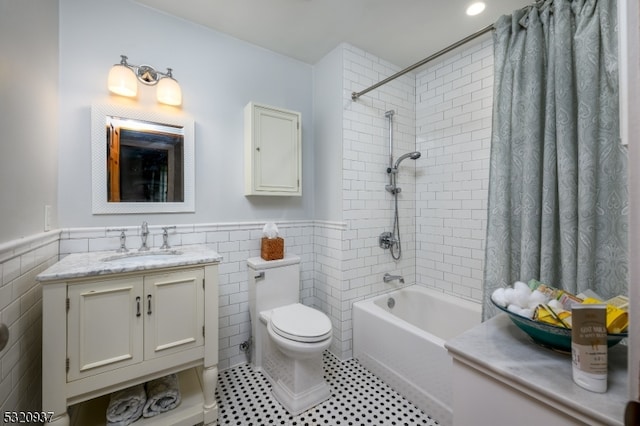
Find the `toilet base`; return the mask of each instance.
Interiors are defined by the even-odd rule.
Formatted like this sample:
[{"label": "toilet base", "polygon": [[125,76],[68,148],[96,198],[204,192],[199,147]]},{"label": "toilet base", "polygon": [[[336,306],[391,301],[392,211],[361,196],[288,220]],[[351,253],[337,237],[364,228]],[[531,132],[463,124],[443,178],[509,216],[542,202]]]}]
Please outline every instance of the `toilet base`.
[{"label": "toilet base", "polygon": [[254,369],[259,369],[267,378],[271,384],[274,397],[291,415],[297,415],[328,399],[331,393],[330,388],[324,379],[322,351],[311,357],[295,358],[288,356],[279,349],[266,332],[266,326],[262,325],[261,330],[265,333],[259,338],[261,346],[260,357],[255,360]]},{"label": "toilet base", "polygon": [[293,416],[297,415],[315,406],[328,399],[331,395],[330,388],[327,383],[323,382],[316,385],[311,388],[307,389],[304,392],[294,393],[280,380],[273,385],[273,394],[277,401]]}]

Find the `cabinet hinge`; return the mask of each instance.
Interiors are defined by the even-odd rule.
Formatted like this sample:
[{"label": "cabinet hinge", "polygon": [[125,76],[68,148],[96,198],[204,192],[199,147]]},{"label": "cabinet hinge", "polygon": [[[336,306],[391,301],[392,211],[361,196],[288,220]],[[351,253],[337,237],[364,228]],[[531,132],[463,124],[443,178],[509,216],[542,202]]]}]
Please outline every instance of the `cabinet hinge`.
[{"label": "cabinet hinge", "polygon": [[203,289],[205,289],[205,280],[203,277],[202,284]]},{"label": "cabinet hinge", "polygon": [[300,123],[298,120],[297,125],[297,129],[300,129]]},{"label": "cabinet hinge", "polygon": [[66,361],[66,372],[68,373],[70,369],[70,360],[67,356]]},{"label": "cabinet hinge", "polygon": [[66,311],[68,312],[70,309],[70,298],[66,298]]},{"label": "cabinet hinge", "polygon": [[205,326],[203,326],[202,329],[202,334],[204,338],[205,336]]}]

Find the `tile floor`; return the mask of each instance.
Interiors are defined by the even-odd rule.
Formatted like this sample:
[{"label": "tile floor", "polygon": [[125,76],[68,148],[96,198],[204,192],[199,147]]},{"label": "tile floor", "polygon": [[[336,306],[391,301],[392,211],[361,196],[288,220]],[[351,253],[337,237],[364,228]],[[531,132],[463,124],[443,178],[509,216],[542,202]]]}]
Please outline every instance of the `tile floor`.
[{"label": "tile floor", "polygon": [[331,387],[332,395],[327,401],[295,417],[290,416],[273,397],[270,391],[271,387],[264,374],[254,372],[249,364],[240,365],[220,373],[216,395],[219,406],[219,425],[261,426],[266,425],[305,426],[328,425],[332,426],[347,425],[353,426],[366,425],[421,425],[434,426],[438,423],[401,396],[359,364],[355,359],[342,362],[326,351],[324,357],[324,365],[325,377]]}]

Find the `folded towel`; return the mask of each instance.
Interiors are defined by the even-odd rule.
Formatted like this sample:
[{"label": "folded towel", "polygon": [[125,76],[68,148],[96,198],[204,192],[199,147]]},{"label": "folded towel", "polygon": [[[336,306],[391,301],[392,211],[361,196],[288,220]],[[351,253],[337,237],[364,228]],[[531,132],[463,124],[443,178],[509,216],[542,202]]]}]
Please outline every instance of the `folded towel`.
[{"label": "folded towel", "polygon": [[146,383],[147,401],[142,412],[144,417],[152,417],[175,408],[180,404],[181,398],[179,387],[178,378],[176,374],[172,374]]},{"label": "folded towel", "polygon": [[107,426],[126,426],[138,420],[142,415],[144,406],[147,399],[144,384],[140,384],[135,386],[112,393],[110,399],[106,414],[107,422]]}]

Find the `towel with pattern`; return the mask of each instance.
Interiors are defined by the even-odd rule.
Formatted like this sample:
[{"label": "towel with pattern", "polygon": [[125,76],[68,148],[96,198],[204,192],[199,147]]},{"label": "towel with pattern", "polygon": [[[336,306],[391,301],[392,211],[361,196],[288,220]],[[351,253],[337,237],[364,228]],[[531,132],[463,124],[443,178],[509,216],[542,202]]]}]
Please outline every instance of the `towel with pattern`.
[{"label": "towel with pattern", "polygon": [[106,416],[107,420],[107,426],[127,426],[139,419],[142,415],[144,406],[147,401],[147,397],[144,384],[140,384],[135,386],[118,391],[111,394]]},{"label": "towel with pattern", "polygon": [[152,417],[175,408],[180,404],[181,398],[177,374],[172,374],[146,383],[147,400],[143,410],[143,415],[145,418]]}]

